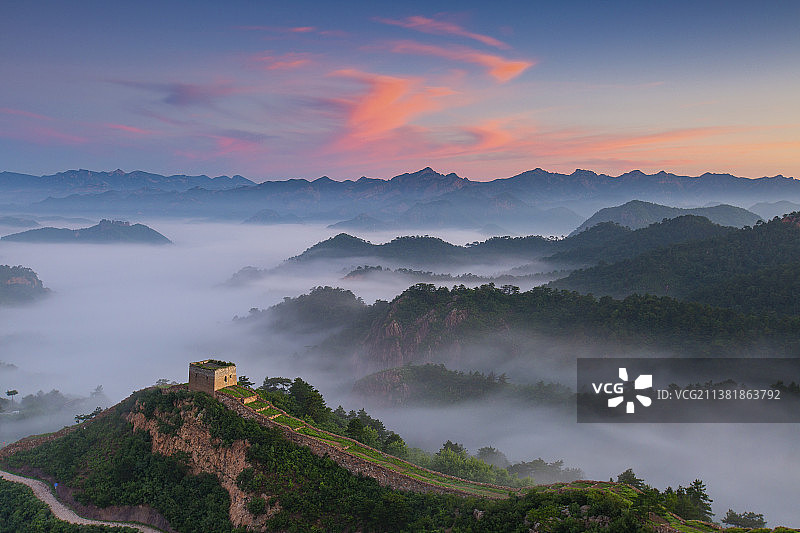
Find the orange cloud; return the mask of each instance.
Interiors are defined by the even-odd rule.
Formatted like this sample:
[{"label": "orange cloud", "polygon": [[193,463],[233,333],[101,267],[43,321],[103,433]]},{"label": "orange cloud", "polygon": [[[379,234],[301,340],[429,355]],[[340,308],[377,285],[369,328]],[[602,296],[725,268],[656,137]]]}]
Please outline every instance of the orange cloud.
[{"label": "orange cloud", "polygon": [[509,81],[537,63],[531,61],[515,60],[508,60],[496,55],[485,53],[465,47],[443,47],[418,43],[410,41],[395,42],[390,51],[397,53],[405,53],[434,56],[456,61],[477,64],[487,68],[489,74],[501,83]]},{"label": "orange cloud", "polygon": [[468,150],[479,152],[492,151],[506,147],[513,144],[516,140],[515,135],[503,127],[504,121],[500,120],[491,120],[478,125],[464,128],[464,131],[471,135],[475,139],[475,143],[470,146]]},{"label": "orange cloud", "polygon": [[622,135],[600,135],[592,136],[579,140],[586,143],[585,149],[596,152],[622,152],[650,146],[658,146],[663,151],[666,147],[691,141],[698,141],[705,138],[741,131],[741,128],[731,127],[698,127],[696,128],[686,128],[646,134]]},{"label": "orange cloud", "polygon": [[473,124],[431,128],[410,124],[388,132],[360,150],[358,160],[361,165],[425,166],[434,165],[458,168],[466,175],[494,178],[513,174],[538,166],[569,173],[576,168],[589,168],[601,172],[621,173],[637,168],[647,171],[674,170],[691,166],[707,169],[712,157],[736,152],[727,140],[730,135],[744,133],[740,128],[724,127],[687,128],[640,134],[609,134],[578,129],[543,130],[530,120],[514,116],[487,120]]},{"label": "orange cloud", "polygon": [[388,19],[377,17],[373,20],[386,24],[393,25],[415,30],[426,33],[440,35],[453,35],[465,37],[475,40],[487,45],[503,49],[511,48],[505,43],[489,36],[468,31],[464,28],[456,24],[448,22],[436,20],[421,16],[411,16],[401,20]]},{"label": "orange cloud", "polygon": [[336,142],[338,148],[355,148],[380,138],[389,132],[405,126],[414,118],[425,113],[442,109],[441,98],[455,94],[455,91],[445,87],[431,87],[423,86],[420,80],[413,78],[404,78],[366,73],[356,70],[349,69],[333,72],[334,76],[354,79],[368,86],[367,92],[352,100],[340,102],[348,109],[347,120],[348,135]]}]

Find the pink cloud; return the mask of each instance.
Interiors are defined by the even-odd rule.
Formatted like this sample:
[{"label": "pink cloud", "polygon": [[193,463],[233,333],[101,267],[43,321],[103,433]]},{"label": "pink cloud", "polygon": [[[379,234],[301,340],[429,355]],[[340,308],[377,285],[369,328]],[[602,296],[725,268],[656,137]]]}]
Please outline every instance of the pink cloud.
[{"label": "pink cloud", "polygon": [[238,26],[237,29],[247,31],[260,31],[274,33],[291,33],[298,34],[313,33],[319,35],[333,37],[344,37],[348,35],[347,32],[339,30],[323,30],[313,26],[282,27],[272,26],[265,26],[254,25],[250,26]]},{"label": "pink cloud", "polygon": [[496,55],[485,53],[466,47],[443,47],[423,44],[411,41],[402,41],[393,44],[390,50],[396,53],[405,53],[434,56],[456,61],[478,64],[486,68],[489,74],[499,82],[504,83],[518,76],[530,67],[535,65],[536,61],[508,60]]},{"label": "pink cloud", "polygon": [[452,35],[464,37],[475,40],[487,45],[503,49],[511,48],[505,43],[490,36],[471,32],[456,24],[444,21],[436,20],[421,16],[411,16],[402,20],[388,19],[377,17],[373,20],[386,24],[398,26],[430,34],[441,35]]},{"label": "pink cloud", "polygon": [[82,136],[66,133],[50,127],[36,126],[8,131],[4,131],[0,128],[0,137],[24,141],[42,145],[77,145],[86,144],[91,141],[87,138]]},{"label": "pink cloud", "polygon": [[193,136],[194,142],[200,146],[174,151],[175,155],[192,160],[209,161],[217,158],[234,157],[248,161],[257,160],[266,153],[265,141],[267,136],[250,132],[235,130],[226,130],[222,131],[214,131]]},{"label": "pink cloud", "polygon": [[152,135],[153,133],[152,131],[139,128],[131,126],[120,124],[108,123],[104,125],[108,128],[136,134],[141,135]]},{"label": "pink cloud", "polygon": [[50,117],[22,110],[3,107],[4,108],[0,108],[0,113],[11,115],[20,116],[33,119],[40,120],[52,120],[52,118]]},{"label": "pink cloud", "polygon": [[358,148],[366,142],[374,141],[383,137],[389,132],[405,126],[414,118],[426,113],[443,109],[443,104],[441,99],[457,93],[446,87],[433,87],[423,86],[421,80],[414,78],[404,78],[372,74],[350,69],[335,71],[330,75],[358,80],[369,88],[366,92],[350,100],[338,101],[345,107],[347,114],[347,135],[339,139],[335,145],[339,148]]}]

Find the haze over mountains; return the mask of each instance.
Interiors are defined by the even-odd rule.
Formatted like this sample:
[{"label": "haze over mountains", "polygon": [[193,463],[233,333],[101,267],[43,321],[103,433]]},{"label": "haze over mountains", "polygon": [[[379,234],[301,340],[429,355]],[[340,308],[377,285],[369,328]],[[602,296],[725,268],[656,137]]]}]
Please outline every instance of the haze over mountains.
[{"label": "haze over mountains", "polygon": [[[59,231],[68,240],[102,217],[145,222],[176,241],[172,246],[0,244],[0,263],[26,265],[40,274],[51,295],[29,305],[0,307],[0,359],[19,367],[7,387],[19,388],[21,396],[40,388],[105,386],[116,399],[159,378],[185,380],[185,362],[212,354],[247,364],[253,381],[282,375],[312,380],[333,401],[355,409],[376,407],[413,445],[436,451],[450,437],[472,450],[484,445],[498,446],[517,461],[537,455],[586,467],[592,479],[606,479],[632,465],[662,485],[696,477],[722,488],[714,505],[752,508],[780,518],[779,496],[796,482],[779,453],[792,442],[781,433],[766,453],[778,459],[748,465],[742,477],[751,485],[769,477],[770,489],[747,492],[728,484],[730,459],[747,451],[762,435],[718,435],[703,448],[668,449],[675,428],[645,428],[634,439],[627,433],[604,436],[553,413],[539,408],[539,393],[552,396],[551,385],[572,383],[574,357],[676,354],[746,356],[757,350],[782,355],[796,353],[800,337],[795,303],[797,230],[791,219],[758,223],[758,215],[735,206],[718,206],[727,190],[752,185],[735,180],[706,196],[686,192],[705,176],[678,186],[648,175],[651,196],[615,190],[617,178],[529,173],[525,176],[480,183],[426,169],[389,180],[296,180],[263,184],[217,181],[219,187],[172,188],[108,189],[125,177],[102,173],[104,191],[28,203],[13,198],[0,212],[9,218],[0,235],[23,231],[22,223],[70,227]],[[793,189],[795,180],[754,180],[756,193],[744,195],[738,205],[774,209],[792,206],[769,198],[776,182]],[[382,372],[362,401],[353,401],[353,383],[373,370]],[[430,362],[448,365],[427,382],[429,367],[407,367],[426,375],[395,380],[406,364],[421,365]],[[630,279],[650,294],[615,300],[600,295],[627,296]],[[554,279],[584,294],[534,287]],[[682,442],[697,441],[704,429],[680,428]],[[219,284],[243,265],[258,265],[240,272],[241,283]],[[579,185],[561,202],[559,188],[564,180]],[[570,233],[600,208],[581,232],[562,239],[551,236]],[[480,231],[494,224],[493,235],[527,235],[486,239]],[[659,200],[657,188],[672,188],[671,199]],[[474,404],[483,388],[491,405]],[[396,390],[404,394],[400,407],[391,401]],[[52,355],[71,365],[49,364]],[[752,315],[771,308],[776,316]],[[707,250],[721,261],[706,262]],[[435,386],[447,377],[448,389]]]},{"label": "haze over mountains", "polygon": [[529,234],[533,228],[547,225],[551,234],[566,233],[574,229],[584,217],[601,208],[636,200],[679,206],[694,207],[720,202],[747,207],[757,202],[800,201],[800,181],[782,176],[754,179],[738,178],[729,174],[704,174],[698,177],[681,176],[665,172],[649,175],[635,170],[615,177],[579,169],[571,174],[552,173],[538,168],[510,177],[479,183],[454,174],[441,174],[428,167],[419,171],[399,175],[389,180],[362,177],[356,180],[335,181],[325,177],[314,180],[294,179],[256,183],[241,177],[167,176],[142,172],[109,172],[69,171],[49,176],[37,177],[7,172],[0,173],[0,204],[7,204],[5,211],[113,216],[141,215],[175,217],[186,216],[269,223],[304,222],[342,223],[339,227],[351,229],[465,227],[476,229],[491,223],[517,233]]}]

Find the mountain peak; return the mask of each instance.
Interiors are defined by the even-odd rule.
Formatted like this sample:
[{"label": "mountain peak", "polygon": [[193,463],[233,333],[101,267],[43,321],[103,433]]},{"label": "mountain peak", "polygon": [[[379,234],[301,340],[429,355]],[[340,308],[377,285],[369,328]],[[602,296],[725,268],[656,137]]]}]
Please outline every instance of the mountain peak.
[{"label": "mountain peak", "polygon": [[430,167],[426,167],[416,172],[402,174],[391,178],[390,182],[407,188],[428,191],[446,192],[462,188],[469,180],[460,177],[454,173],[444,175],[434,170]]}]

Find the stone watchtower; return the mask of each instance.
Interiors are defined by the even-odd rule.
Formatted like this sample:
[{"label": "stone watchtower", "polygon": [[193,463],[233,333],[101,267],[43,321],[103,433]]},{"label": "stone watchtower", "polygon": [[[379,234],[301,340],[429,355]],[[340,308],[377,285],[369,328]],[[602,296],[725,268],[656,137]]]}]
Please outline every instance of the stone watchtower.
[{"label": "stone watchtower", "polygon": [[211,359],[190,363],[189,368],[189,388],[192,390],[202,391],[213,395],[214,392],[225,387],[237,384],[236,367],[234,363]]}]

